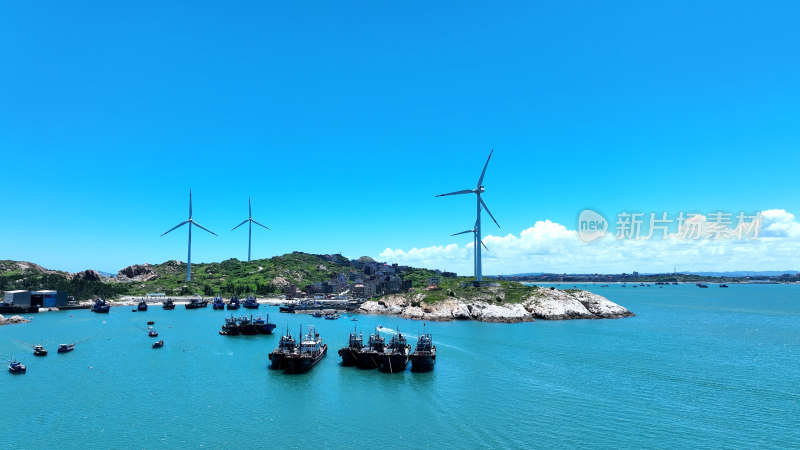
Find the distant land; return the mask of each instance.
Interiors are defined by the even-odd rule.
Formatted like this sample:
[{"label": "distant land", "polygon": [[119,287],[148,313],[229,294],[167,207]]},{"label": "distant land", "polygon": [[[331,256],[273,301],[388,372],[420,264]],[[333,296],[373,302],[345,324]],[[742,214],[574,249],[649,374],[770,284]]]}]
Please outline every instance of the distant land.
[{"label": "distant land", "polygon": [[[713,272],[688,272],[684,271],[675,273],[681,275],[693,275],[715,277],[778,277],[782,275],[795,275],[800,273],[800,270],[785,270],[781,271],[735,271]],[[526,277],[546,275],[548,274],[540,271],[533,273],[522,273],[506,275],[499,275],[499,277]],[[598,274],[576,274],[562,274],[568,276],[592,276]],[[640,276],[664,275],[655,273],[641,273]],[[603,274],[606,275],[614,275],[612,274]]]}]

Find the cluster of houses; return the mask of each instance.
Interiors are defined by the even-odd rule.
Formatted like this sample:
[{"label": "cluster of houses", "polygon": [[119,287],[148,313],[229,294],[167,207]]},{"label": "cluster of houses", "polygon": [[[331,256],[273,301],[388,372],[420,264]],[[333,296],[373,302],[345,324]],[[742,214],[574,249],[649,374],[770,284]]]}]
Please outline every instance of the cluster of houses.
[{"label": "cluster of houses", "polygon": [[[360,299],[366,299],[378,296],[412,291],[412,280],[404,279],[402,273],[411,267],[395,264],[389,264],[372,261],[357,261],[351,261],[352,269],[347,273],[338,273],[334,275],[327,281],[315,283],[305,286],[304,291],[299,291],[296,286],[288,286],[284,291],[288,299],[300,296],[313,295],[333,296],[348,292],[350,296]],[[438,275],[449,277],[455,277],[456,273],[436,271]],[[435,278],[435,285],[439,284],[439,276],[428,279],[429,287]]]}]

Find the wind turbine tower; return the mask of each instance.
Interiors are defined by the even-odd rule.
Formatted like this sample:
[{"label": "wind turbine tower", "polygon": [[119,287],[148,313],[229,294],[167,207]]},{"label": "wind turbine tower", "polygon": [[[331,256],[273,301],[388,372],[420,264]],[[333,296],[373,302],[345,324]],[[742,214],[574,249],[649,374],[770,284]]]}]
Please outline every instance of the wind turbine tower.
[{"label": "wind turbine tower", "polygon": [[246,219],[241,223],[232,229],[231,231],[248,222],[249,222],[249,227],[248,250],[248,262],[252,261],[251,260],[251,252],[252,230],[252,224],[254,223],[268,230],[271,229],[256,221],[252,217],[252,212],[251,201],[249,197],[248,199],[249,215],[248,219]]},{"label": "wind turbine tower", "polygon": [[161,235],[162,237],[172,231],[183,226],[188,223],[189,224],[188,241],[187,271],[186,281],[191,281],[191,245],[192,229],[192,225],[194,225],[205,231],[209,232],[215,236],[219,236],[217,234],[203,227],[192,219],[192,200],[191,191],[190,189],[189,198],[189,217],[187,221],[182,222],[166,232]]},{"label": "wind turbine tower", "polygon": [[[437,195],[436,197],[475,193],[477,200],[477,217],[474,230],[475,238],[475,277],[478,282],[482,281],[481,247],[478,243],[482,244],[481,233],[481,214],[482,208],[485,209],[491,218],[499,228],[499,225],[482,199],[481,194],[486,190],[482,184],[489,161],[493,153],[492,149],[475,188]],[[471,231],[467,229],[464,233]]]}]

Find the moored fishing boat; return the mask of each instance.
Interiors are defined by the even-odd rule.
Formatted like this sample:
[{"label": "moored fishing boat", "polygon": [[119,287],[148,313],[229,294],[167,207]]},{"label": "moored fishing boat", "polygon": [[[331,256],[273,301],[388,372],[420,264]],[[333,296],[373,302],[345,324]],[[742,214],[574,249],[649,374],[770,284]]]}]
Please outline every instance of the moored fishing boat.
[{"label": "moored fishing boat", "polygon": [[110,309],[110,305],[108,305],[106,301],[102,298],[97,298],[91,309],[92,312],[99,313],[109,313]]},{"label": "moored fishing boat", "polygon": [[410,347],[402,333],[399,332],[391,338],[389,344],[385,347],[384,352],[380,354],[380,370],[391,373],[401,372],[405,370],[409,361]]},{"label": "moored fishing boat", "polygon": [[260,334],[264,334],[266,335],[271,334],[276,327],[275,323],[269,323],[269,315],[265,319],[260,316],[253,320],[253,323]]},{"label": "moored fishing boat", "polygon": [[208,303],[206,300],[199,299],[197,298],[193,298],[189,303],[185,305],[186,310],[187,309],[191,309],[206,308]]},{"label": "moored fishing boat", "polygon": [[248,296],[247,297],[243,303],[242,306],[247,309],[257,309],[259,308],[259,304],[254,296]]},{"label": "moored fishing boat", "polygon": [[232,316],[230,317],[226,317],[225,321],[219,334],[224,335],[231,336],[235,336],[240,334],[240,329],[238,321]]},{"label": "moored fishing boat", "polygon": [[287,371],[291,373],[303,373],[308,371],[316,365],[327,353],[327,344],[323,344],[320,335],[316,331],[313,326],[309,326],[308,331],[301,341],[298,351],[286,355],[285,360],[287,367]]},{"label": "moored fishing boat", "polygon": [[287,368],[286,357],[296,352],[297,348],[297,343],[288,331],[286,334],[282,336],[277,347],[269,354],[269,359],[271,363],[271,368],[278,370]]},{"label": "moored fishing boat", "polygon": [[367,346],[363,347],[358,353],[358,362],[357,364],[359,368],[368,369],[372,369],[380,367],[380,356],[383,352],[385,348],[385,340],[379,333],[378,329],[376,329],[375,333],[369,336]]},{"label": "moored fishing boat", "polygon": [[363,335],[355,330],[350,333],[348,345],[340,349],[338,353],[342,359],[342,366],[354,366],[358,364],[359,359],[358,355],[361,349],[364,347],[363,342]]},{"label": "moored fishing boat", "polygon": [[213,301],[212,304],[212,309],[215,310],[224,310],[225,308],[225,304],[221,296],[216,296]]},{"label": "moored fishing boat", "polygon": [[148,306],[146,302],[142,300],[138,305],[137,307],[138,311],[146,311],[148,310]]},{"label": "moored fishing boat", "polygon": [[415,349],[409,357],[411,364],[411,370],[418,372],[433,370],[436,359],[436,347],[432,342],[432,338],[430,334],[423,331],[423,334],[419,336]]},{"label": "moored fishing boat", "polygon": [[162,306],[164,310],[174,310],[175,306],[174,302],[170,299],[166,300],[167,301],[162,302]]},{"label": "moored fishing boat", "polygon": [[235,310],[239,309],[241,305],[240,301],[238,297],[234,295],[230,300],[228,304],[227,305],[227,309],[230,310]]}]

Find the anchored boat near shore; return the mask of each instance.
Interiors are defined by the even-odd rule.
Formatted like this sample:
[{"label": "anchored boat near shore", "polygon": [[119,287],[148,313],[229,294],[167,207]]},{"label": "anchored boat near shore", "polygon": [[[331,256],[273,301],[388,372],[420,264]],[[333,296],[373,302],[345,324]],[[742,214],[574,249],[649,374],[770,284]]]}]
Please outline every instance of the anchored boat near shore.
[{"label": "anchored boat near shore", "polygon": [[110,309],[110,305],[102,298],[97,298],[91,309],[92,312],[99,313],[109,313]]},{"label": "anchored boat near shore", "polygon": [[409,360],[410,347],[402,333],[392,336],[388,345],[380,355],[380,370],[391,373],[401,372],[405,370]]},{"label": "anchored boat near shore", "polygon": [[358,353],[358,367],[364,369],[372,369],[380,367],[381,360],[380,357],[385,348],[385,340],[379,333],[378,329],[376,328],[375,333],[369,336],[367,346],[362,348]]},{"label": "anchored boat near shore", "polygon": [[423,334],[419,336],[414,352],[409,357],[411,364],[411,371],[420,372],[433,370],[436,359],[436,348],[433,344],[431,334],[423,332]]},{"label": "anchored boat near shore", "polygon": [[323,344],[320,336],[312,325],[308,327],[308,331],[302,339],[298,349],[293,353],[285,355],[285,362],[287,367],[287,371],[291,373],[303,373],[308,371],[314,367],[327,353],[327,344]]},{"label": "anchored boat near shore", "polygon": [[348,345],[340,349],[338,353],[342,359],[342,366],[354,366],[358,364],[359,358],[358,354],[364,346],[363,343],[363,336],[354,329],[354,331],[350,333]]},{"label": "anchored boat near shore", "polygon": [[277,347],[269,354],[269,359],[271,362],[271,368],[277,370],[285,369],[287,366],[286,357],[297,351],[297,344],[295,340],[287,330],[286,334],[282,336]]}]

